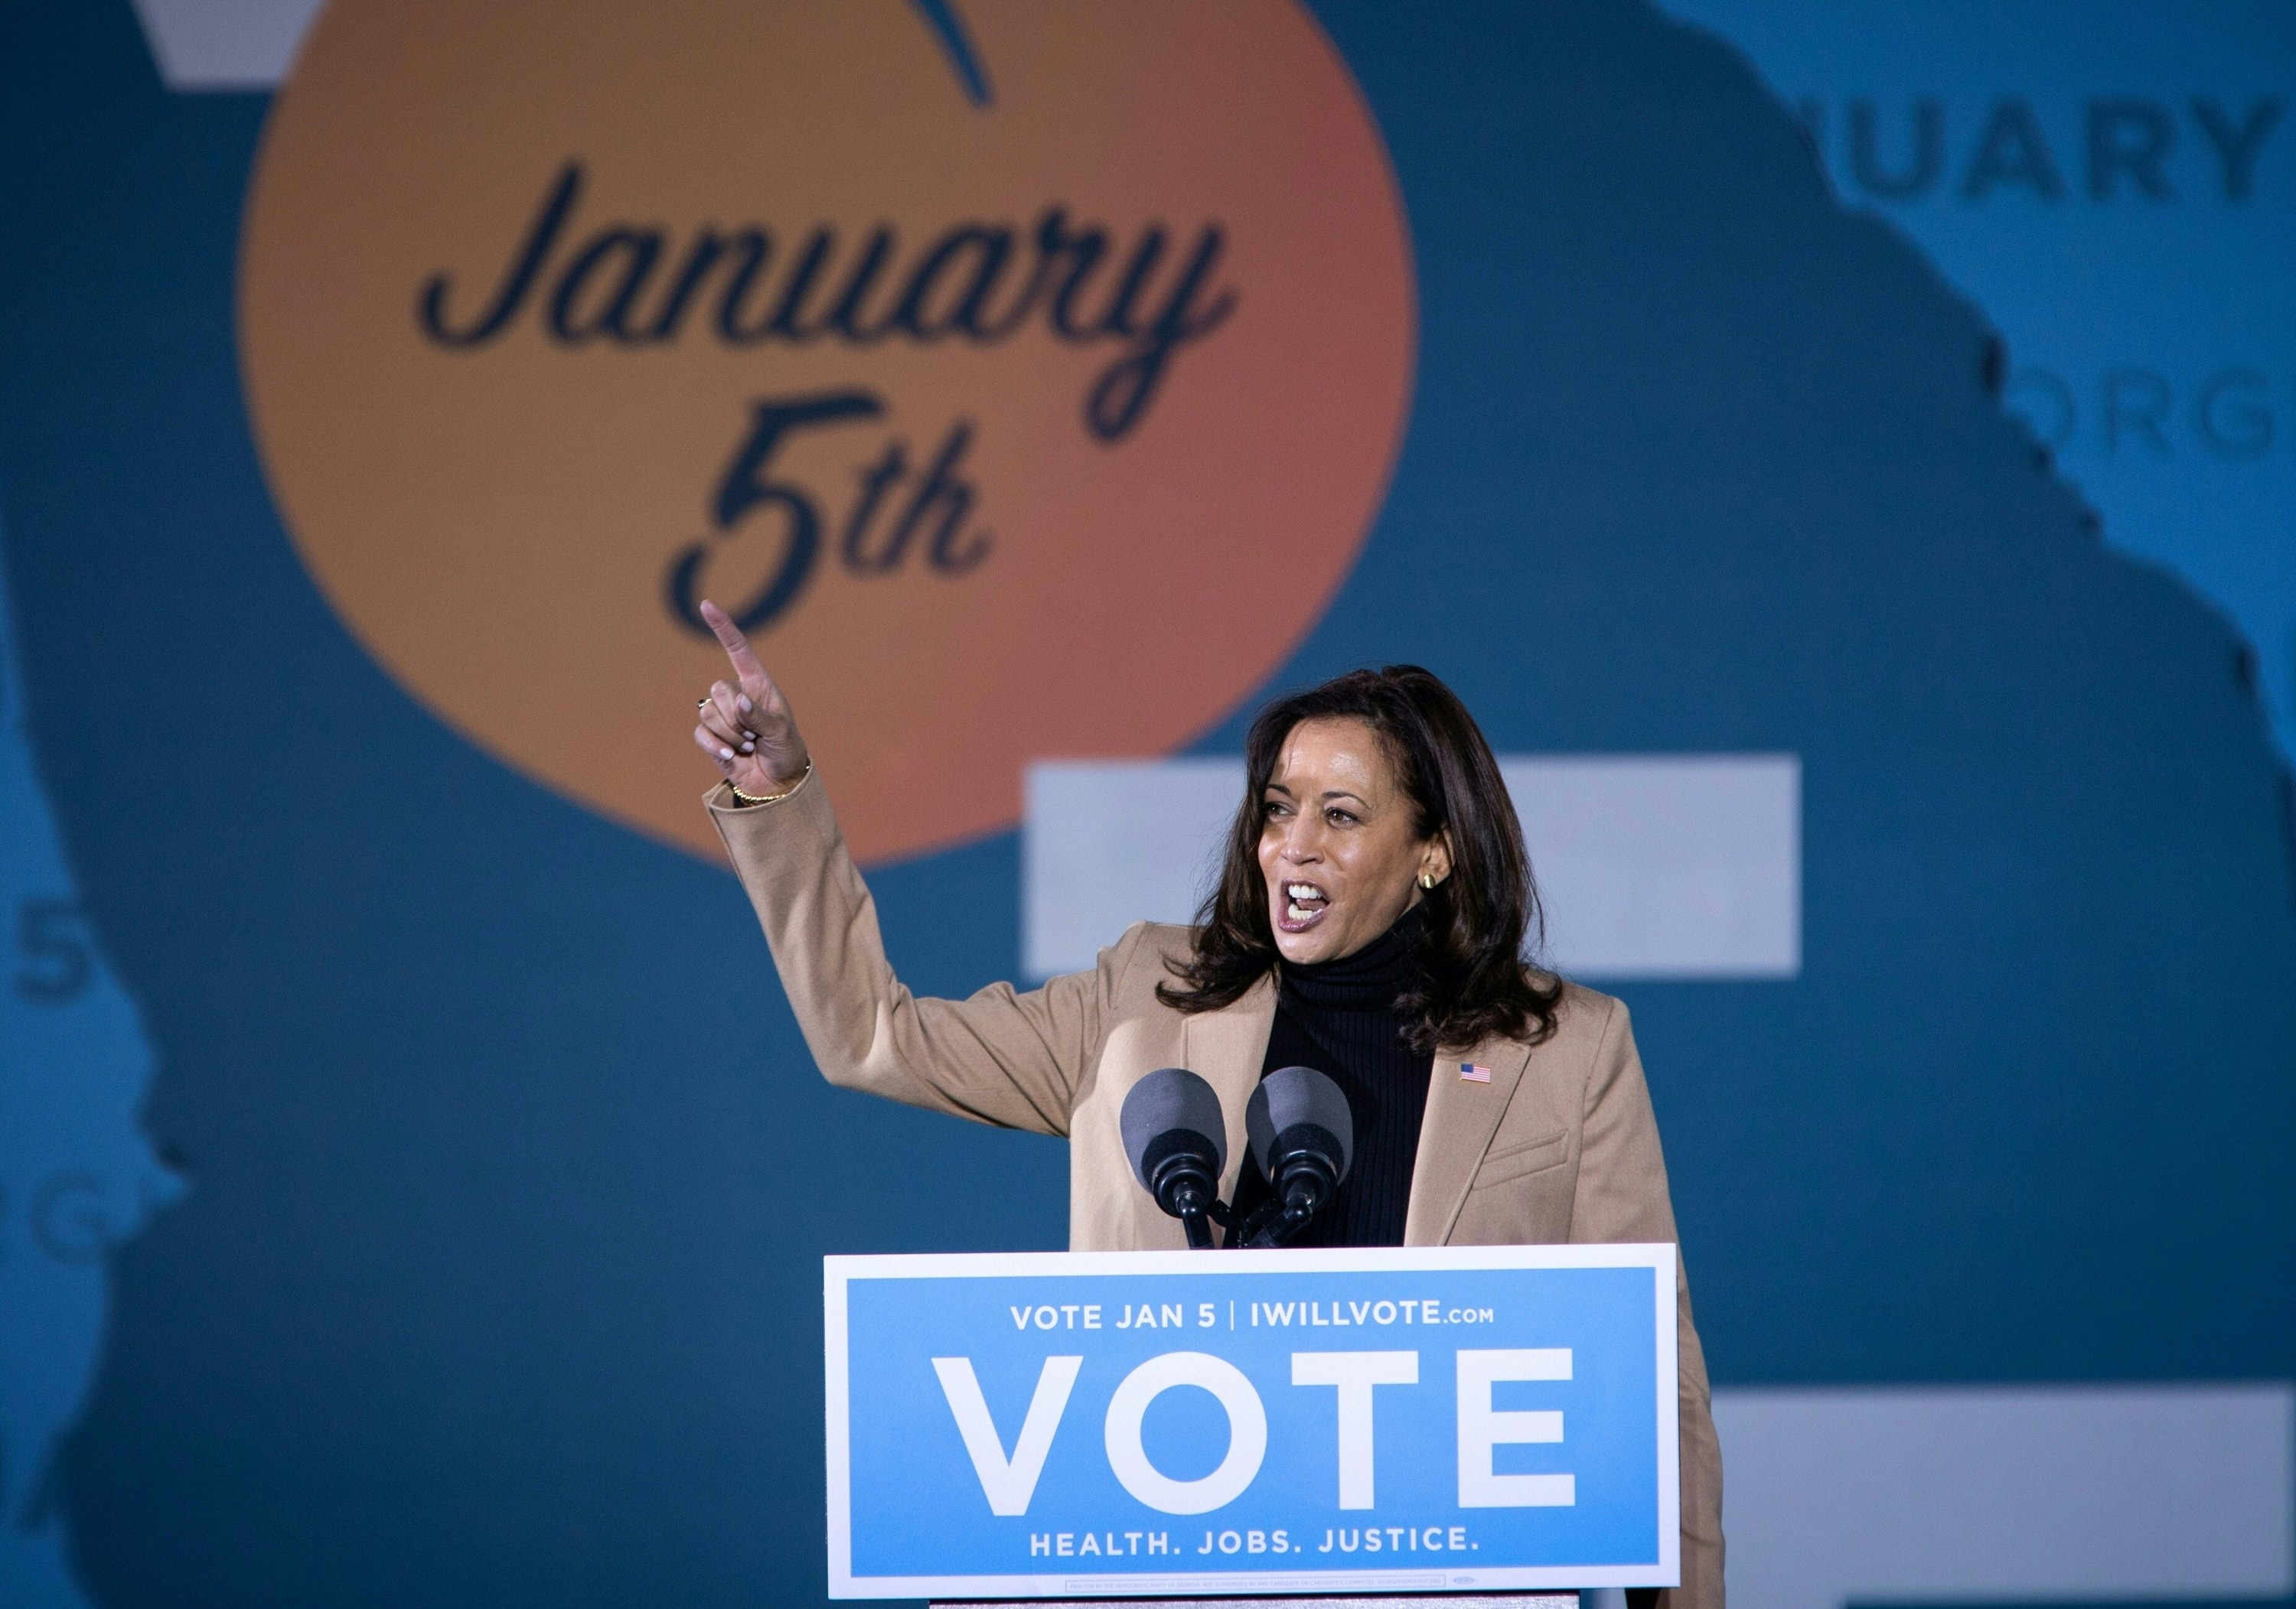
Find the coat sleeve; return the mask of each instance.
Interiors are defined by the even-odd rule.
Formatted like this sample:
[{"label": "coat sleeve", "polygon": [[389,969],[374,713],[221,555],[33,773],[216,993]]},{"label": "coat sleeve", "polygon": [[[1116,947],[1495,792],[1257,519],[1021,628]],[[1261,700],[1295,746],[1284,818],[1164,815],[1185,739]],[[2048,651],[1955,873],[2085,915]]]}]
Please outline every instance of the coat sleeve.
[{"label": "coat sleeve", "polygon": [[1100,1050],[1116,980],[1139,947],[1142,927],[1101,954],[1096,970],[1054,978],[1041,989],[1024,992],[999,982],[961,1001],[916,997],[895,976],[885,953],[873,899],[848,852],[819,776],[812,774],[784,801],[736,809],[721,784],[704,798],[763,929],[792,1010],[822,1074],[832,1083],[995,1125],[1066,1137],[1078,1082]]},{"label": "coat sleeve", "polygon": [[[1614,1000],[1594,1059],[1586,1096],[1582,1155],[1573,1209],[1571,1238],[1577,1242],[1679,1243],[1658,1131],[1626,1007]],[[1724,1609],[1724,1541],[1721,1526],[1722,1467],[1701,1344],[1693,1324],[1685,1276],[1677,1254],[1681,1554],[1681,1585],[1662,1594],[1663,1609]]]}]

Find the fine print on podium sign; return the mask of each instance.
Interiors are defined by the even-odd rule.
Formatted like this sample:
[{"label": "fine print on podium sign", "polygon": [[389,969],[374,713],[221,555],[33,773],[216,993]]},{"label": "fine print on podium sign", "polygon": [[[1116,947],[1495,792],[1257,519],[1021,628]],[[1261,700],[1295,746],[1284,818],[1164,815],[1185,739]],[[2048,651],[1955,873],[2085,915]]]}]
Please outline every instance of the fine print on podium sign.
[{"label": "fine print on podium sign", "polygon": [[1491,1590],[1676,1584],[1679,1574],[1675,1249],[1670,1244],[1389,1249],[831,1257],[824,1260],[829,1573],[832,1597],[964,1598]]}]

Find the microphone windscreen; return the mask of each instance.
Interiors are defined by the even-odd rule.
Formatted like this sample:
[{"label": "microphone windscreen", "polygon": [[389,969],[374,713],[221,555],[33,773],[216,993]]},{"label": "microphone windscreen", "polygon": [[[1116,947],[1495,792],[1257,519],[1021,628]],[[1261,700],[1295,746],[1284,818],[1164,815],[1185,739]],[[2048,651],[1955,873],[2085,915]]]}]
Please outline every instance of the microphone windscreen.
[{"label": "microphone windscreen", "polygon": [[1153,1190],[1145,1165],[1148,1148],[1156,1139],[1177,1129],[1198,1134],[1214,1160],[1214,1172],[1224,1172],[1226,1165],[1225,1118],[1217,1095],[1206,1080],[1186,1069],[1168,1066],[1145,1074],[1127,1094],[1120,1109],[1119,1126],[1128,1158],[1143,1187]]},{"label": "microphone windscreen", "polygon": [[1306,1066],[1289,1066],[1267,1074],[1255,1090],[1247,1106],[1247,1133],[1264,1177],[1274,1178],[1272,1150],[1278,1136],[1304,1123],[1328,1132],[1338,1142],[1337,1175],[1344,1179],[1352,1163],[1352,1110],[1340,1087],[1325,1074]]}]

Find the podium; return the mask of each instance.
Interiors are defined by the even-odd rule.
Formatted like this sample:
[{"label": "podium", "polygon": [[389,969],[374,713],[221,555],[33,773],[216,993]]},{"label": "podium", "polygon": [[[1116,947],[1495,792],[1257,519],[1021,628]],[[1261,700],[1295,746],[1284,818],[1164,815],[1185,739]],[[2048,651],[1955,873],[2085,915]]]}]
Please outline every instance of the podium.
[{"label": "podium", "polygon": [[[1578,1609],[1578,1593],[1444,1593],[1441,1598],[1400,1593],[1388,1597],[1112,1597],[1111,1609],[1270,1609],[1270,1605],[1313,1605],[1313,1609]],[[1023,1604],[1033,1609],[1037,1600],[935,1600],[931,1609],[1021,1609]]]},{"label": "podium", "polygon": [[1679,1543],[1675,1247],[1654,1245],[842,1257],[824,1260],[829,1594],[975,1604],[1071,1599],[1173,1606],[1245,1598],[1392,1609],[1413,1597],[1518,1608],[1585,1588],[1676,1585]]}]

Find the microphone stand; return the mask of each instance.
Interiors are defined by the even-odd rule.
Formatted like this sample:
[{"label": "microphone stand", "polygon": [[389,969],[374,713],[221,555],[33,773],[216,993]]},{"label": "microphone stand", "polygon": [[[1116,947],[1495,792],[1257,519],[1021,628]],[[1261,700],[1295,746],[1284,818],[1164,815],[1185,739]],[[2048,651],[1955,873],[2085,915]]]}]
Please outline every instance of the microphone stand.
[{"label": "microphone stand", "polygon": [[1181,1220],[1189,1246],[1193,1249],[1217,1249],[1210,1225],[1216,1223],[1224,1228],[1233,1227],[1234,1221],[1228,1205],[1187,1185],[1183,1185],[1177,1194],[1177,1214]]},{"label": "microphone stand", "polygon": [[1303,1199],[1308,1192],[1294,1191],[1290,1199],[1281,1202],[1271,1197],[1256,1209],[1242,1224],[1238,1239],[1243,1248],[1262,1249],[1286,1246],[1311,1221],[1322,1201]]}]

